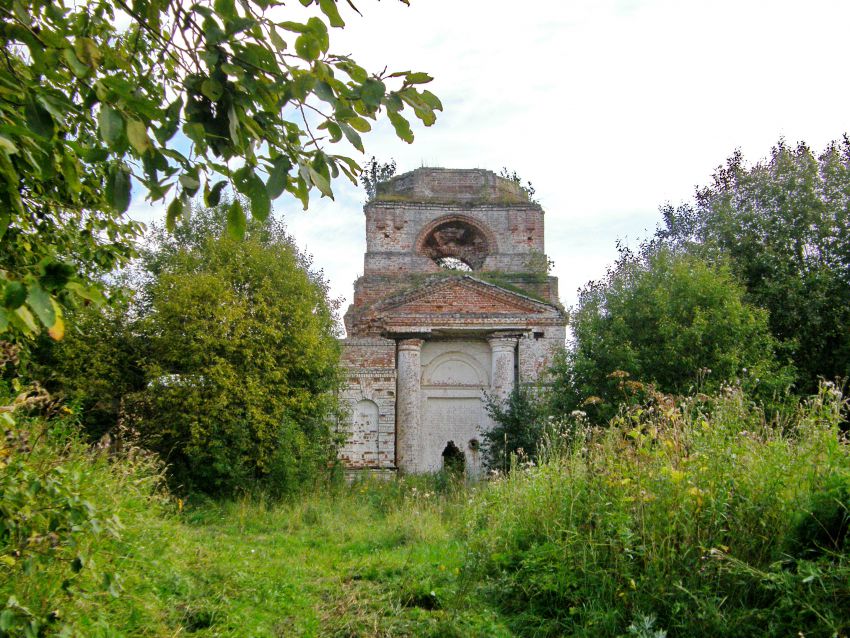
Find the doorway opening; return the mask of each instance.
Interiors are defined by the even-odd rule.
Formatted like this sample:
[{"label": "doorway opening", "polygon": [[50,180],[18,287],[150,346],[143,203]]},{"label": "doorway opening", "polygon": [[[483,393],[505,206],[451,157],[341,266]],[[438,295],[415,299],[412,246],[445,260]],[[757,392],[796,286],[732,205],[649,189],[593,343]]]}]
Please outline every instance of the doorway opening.
[{"label": "doorway opening", "polygon": [[442,453],[443,463],[443,469],[450,473],[458,475],[463,475],[465,468],[465,454],[457,447],[453,441],[449,441],[444,449]]}]

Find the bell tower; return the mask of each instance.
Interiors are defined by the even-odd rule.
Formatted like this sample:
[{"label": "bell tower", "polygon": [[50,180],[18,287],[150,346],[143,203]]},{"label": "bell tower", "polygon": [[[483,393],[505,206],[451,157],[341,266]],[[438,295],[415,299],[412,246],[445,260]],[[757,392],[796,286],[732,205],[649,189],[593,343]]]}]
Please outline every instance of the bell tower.
[{"label": "bell tower", "polygon": [[492,426],[484,406],[486,396],[506,398],[517,384],[541,383],[553,354],[565,341],[566,316],[558,301],[557,279],[548,275],[548,260],[544,251],[544,211],[514,182],[480,169],[421,168],[378,185],[376,197],[364,206],[367,238],[363,274],[355,283],[354,301],[344,316],[348,337],[343,342],[343,364],[349,379],[343,397],[353,408],[348,443],[340,454],[350,468],[412,472],[438,471],[445,462],[460,463],[469,474],[482,472],[479,445],[483,433]]}]

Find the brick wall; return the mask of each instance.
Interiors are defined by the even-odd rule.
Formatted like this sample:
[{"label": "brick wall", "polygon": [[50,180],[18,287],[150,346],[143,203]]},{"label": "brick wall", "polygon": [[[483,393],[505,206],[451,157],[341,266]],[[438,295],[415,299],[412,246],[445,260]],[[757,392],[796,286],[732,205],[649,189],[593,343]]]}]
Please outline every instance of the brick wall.
[{"label": "brick wall", "polygon": [[[539,205],[532,204],[516,184],[484,170],[418,169],[379,186],[377,198],[364,207],[367,239],[363,276],[355,282],[354,299],[344,318],[349,338],[342,341],[342,362],[347,377],[341,398],[350,411],[345,426],[349,438],[340,455],[350,469],[391,470],[396,467],[396,342],[385,335],[424,335],[422,354],[425,377],[430,373],[429,362],[439,354],[446,359],[445,371],[460,378],[474,367],[482,379],[481,384],[440,382],[422,387],[423,441],[442,433],[420,452],[430,458],[428,469],[436,468],[447,439],[463,446],[470,469],[479,463],[470,443],[488,423],[481,404],[489,358],[487,338],[494,330],[520,335],[516,350],[519,381],[533,384],[548,368],[554,351],[564,344],[566,318],[558,307],[557,279],[548,276],[544,251],[544,214]],[[478,270],[469,273],[477,282],[442,269],[434,260],[449,257],[464,259]],[[517,289],[547,303],[541,304],[516,296]]]}]

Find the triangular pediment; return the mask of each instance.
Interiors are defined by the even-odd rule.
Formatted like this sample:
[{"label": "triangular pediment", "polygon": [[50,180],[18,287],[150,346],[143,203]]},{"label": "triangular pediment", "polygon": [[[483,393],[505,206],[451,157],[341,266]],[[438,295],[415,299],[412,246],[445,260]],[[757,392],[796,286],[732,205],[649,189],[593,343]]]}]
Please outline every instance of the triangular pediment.
[{"label": "triangular pediment", "polygon": [[378,312],[385,317],[418,315],[423,316],[445,315],[504,316],[533,315],[560,315],[559,310],[554,306],[538,301],[526,296],[468,276],[434,282],[430,281],[417,288],[378,303],[370,310],[374,313]]}]

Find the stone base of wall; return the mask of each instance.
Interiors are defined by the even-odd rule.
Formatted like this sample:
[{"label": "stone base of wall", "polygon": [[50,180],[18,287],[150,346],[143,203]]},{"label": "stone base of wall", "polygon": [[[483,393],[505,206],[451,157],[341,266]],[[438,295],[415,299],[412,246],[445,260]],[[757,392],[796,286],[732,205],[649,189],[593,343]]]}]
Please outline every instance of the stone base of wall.
[{"label": "stone base of wall", "polygon": [[349,468],[344,471],[344,478],[347,484],[351,484],[360,481],[375,480],[388,481],[394,479],[398,474],[394,468],[363,468],[361,469]]}]

